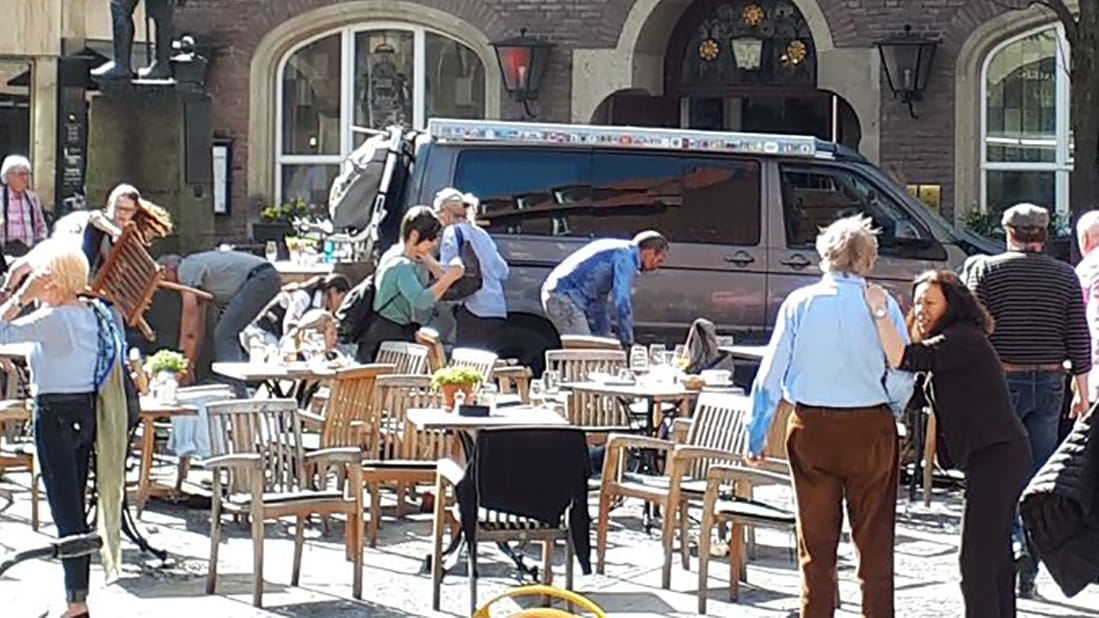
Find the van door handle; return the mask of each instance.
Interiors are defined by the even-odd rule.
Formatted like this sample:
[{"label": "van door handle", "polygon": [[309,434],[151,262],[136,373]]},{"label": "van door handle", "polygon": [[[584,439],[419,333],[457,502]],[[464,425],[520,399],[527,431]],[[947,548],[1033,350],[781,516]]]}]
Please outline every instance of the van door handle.
[{"label": "van door handle", "polygon": [[795,269],[803,269],[811,265],[812,263],[809,259],[797,253],[788,259],[779,262]]},{"label": "van door handle", "polygon": [[739,251],[734,254],[725,256],[724,259],[726,262],[735,264],[739,266],[746,266],[756,261],[755,258],[745,251]]}]

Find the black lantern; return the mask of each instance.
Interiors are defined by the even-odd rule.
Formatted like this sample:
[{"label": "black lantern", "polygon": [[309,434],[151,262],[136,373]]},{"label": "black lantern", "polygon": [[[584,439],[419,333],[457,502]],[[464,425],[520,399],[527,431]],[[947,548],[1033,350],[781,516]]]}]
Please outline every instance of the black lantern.
[{"label": "black lantern", "polygon": [[539,87],[552,44],[536,39],[526,37],[526,28],[521,28],[519,37],[491,43],[496,52],[505,88],[514,99],[523,103],[528,116],[533,117],[527,102],[537,99]]},{"label": "black lantern", "polygon": [[875,42],[880,54],[890,88],[895,98],[899,99],[908,106],[910,114],[913,118],[917,117],[913,105],[914,101],[919,100],[926,87],[931,70],[936,49],[940,41],[914,36],[910,25],[906,25],[903,35]]}]

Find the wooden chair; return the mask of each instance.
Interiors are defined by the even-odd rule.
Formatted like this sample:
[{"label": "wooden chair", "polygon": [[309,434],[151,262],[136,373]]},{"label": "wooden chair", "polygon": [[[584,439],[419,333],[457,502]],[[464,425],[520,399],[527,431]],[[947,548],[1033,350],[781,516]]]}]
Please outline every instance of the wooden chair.
[{"label": "wooden chair", "polygon": [[[558,372],[562,382],[585,382],[591,372],[604,373],[617,376],[620,370],[627,367],[627,356],[624,350],[549,350],[545,352],[546,370],[554,370]],[[618,402],[611,398],[588,393],[570,392],[566,400],[566,414],[570,424],[589,430],[589,441],[597,441],[590,433],[605,433],[613,431],[630,431],[629,418]]]},{"label": "wooden chair", "polygon": [[439,369],[446,366],[446,354],[438,332],[430,328],[421,328],[415,333],[415,342],[429,348],[428,363],[429,372],[433,373]]},{"label": "wooden chair", "polygon": [[391,364],[395,366],[394,372],[403,375],[411,375],[426,374],[428,369],[428,358],[430,350],[427,346],[405,342],[387,341],[381,343],[375,362],[379,364]]},{"label": "wooden chair", "polygon": [[0,473],[13,472],[24,472],[30,474],[31,514],[32,530],[39,531],[39,503],[40,499],[39,480],[39,471],[35,463],[35,448],[32,435],[32,423],[30,401],[25,399],[6,399],[0,402]]},{"label": "wooden chair", "polygon": [[575,335],[562,335],[560,338],[562,350],[622,350],[622,344],[617,340],[612,338],[591,336]]},{"label": "wooden chair", "polygon": [[378,431],[379,447],[376,455],[363,461],[363,480],[371,496],[371,511],[366,539],[372,548],[376,545],[377,532],[381,522],[380,489],[384,484],[395,484],[397,488],[397,517],[403,517],[405,513],[405,498],[411,485],[419,483],[429,484],[434,481],[437,460],[450,456],[453,449],[453,438],[445,431],[421,430],[406,422],[406,411],[411,408],[441,407],[441,395],[432,388],[430,375],[387,375],[378,378],[374,408],[380,427]]},{"label": "wooden chair", "polygon": [[[307,454],[302,446],[299,411],[294,400],[238,400],[207,405],[212,457],[203,464],[213,471],[211,518],[211,553],[205,592],[212,594],[215,590],[223,511],[246,516],[251,520],[253,547],[253,604],[258,607],[262,604],[264,521],[291,516],[296,518],[295,544],[291,580],[292,587],[298,585],[306,519],[312,514],[327,515],[341,513],[347,516],[347,542],[353,565],[353,598],[362,599],[362,558],[363,554],[361,452],[358,448],[339,448],[323,449]],[[346,479],[347,492],[332,485]]]},{"label": "wooden chair", "polygon": [[[601,486],[597,539],[597,571],[603,574],[611,502],[617,497],[637,498],[661,506],[664,559],[662,574],[662,588],[670,587],[673,535],[678,518],[681,558],[684,569],[689,567],[687,532],[687,504],[689,499],[700,500],[704,494],[707,469],[714,464],[735,462],[745,449],[747,439],[746,424],[751,410],[750,399],[740,394],[703,392],[699,397],[684,443],[679,445],[669,441],[643,436],[612,434],[607,443]],[[625,471],[623,452],[631,448],[651,449],[664,453],[666,476],[632,474]]]},{"label": "wooden chair", "polygon": [[305,412],[300,413],[302,417],[321,427],[319,435],[307,434],[303,436],[307,450],[350,447],[360,448],[367,454],[376,452],[378,440],[373,410],[374,394],[378,378],[394,372],[395,366],[391,364],[370,364],[338,370],[322,415],[318,416]]},{"label": "wooden chair", "polygon": [[105,298],[119,309],[127,326],[139,329],[148,340],[152,341],[155,335],[152,329],[144,320],[144,314],[151,304],[153,295],[158,287],[194,293],[204,300],[212,300],[212,295],[196,289],[164,281],[162,268],[154,261],[133,224],[128,224],[113,246],[91,285],[92,294]]},{"label": "wooden chair", "polygon": [[532,370],[528,367],[517,365],[509,365],[506,360],[498,359],[494,368],[493,374],[499,389],[500,394],[511,394],[513,390],[523,404],[529,404],[529,396],[530,382],[532,378]]},{"label": "wooden chair", "polygon": [[454,348],[451,353],[450,366],[455,367],[468,367],[477,370],[481,375],[482,379],[482,383],[490,383],[493,379],[493,374],[498,358],[496,354],[491,352],[469,348]]}]

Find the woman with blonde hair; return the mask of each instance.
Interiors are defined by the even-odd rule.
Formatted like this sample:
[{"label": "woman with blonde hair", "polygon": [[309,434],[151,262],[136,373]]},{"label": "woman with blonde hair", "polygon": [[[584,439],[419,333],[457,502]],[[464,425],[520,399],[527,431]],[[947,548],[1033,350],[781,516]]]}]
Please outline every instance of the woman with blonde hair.
[{"label": "woman with blonde hair", "polygon": [[132,223],[143,244],[147,246],[155,240],[170,235],[174,227],[169,213],[162,208],[142,198],[140,193],[134,186],[127,184],[120,184],[113,189],[108,198],[104,210],[90,212],[83,234],[83,250],[88,260],[91,271],[94,273],[106,258],[112,245],[121,235],[126,226]]},{"label": "woman with blonde hair", "polygon": [[[40,243],[26,256],[30,271],[18,291],[0,306],[0,344],[35,343],[29,354],[31,390],[34,396],[34,430],[37,454],[52,515],[60,537],[88,532],[85,499],[90,455],[94,444],[97,456],[98,529],[104,543],[103,562],[110,579],[117,574],[123,471],[126,444],[127,410],[120,361],[126,356],[117,321],[102,302],[81,300],[80,294],[87,289],[88,265],[82,251],[59,237]],[[63,560],[68,607],[64,617],[88,617],[89,557],[84,557]],[[39,308],[16,320],[24,308],[36,303]]]}]

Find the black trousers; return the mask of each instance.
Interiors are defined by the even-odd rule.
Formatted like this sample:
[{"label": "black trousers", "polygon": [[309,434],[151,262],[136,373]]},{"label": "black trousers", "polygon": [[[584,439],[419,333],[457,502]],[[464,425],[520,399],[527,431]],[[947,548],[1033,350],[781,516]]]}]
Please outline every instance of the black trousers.
[{"label": "black trousers", "polygon": [[456,342],[458,346],[490,351],[498,354],[501,349],[502,336],[507,320],[503,318],[485,318],[477,316],[461,305],[457,305],[454,310],[454,314],[456,326]]},{"label": "black trousers", "polygon": [[358,363],[364,364],[373,362],[382,343],[386,341],[394,341],[415,343],[415,335],[421,326],[414,323],[402,325],[385,318],[378,314],[374,314],[369,327],[359,343],[355,358]]},{"label": "black trousers", "polygon": [[1019,498],[1031,473],[1031,455],[1028,441],[1021,439],[986,447],[970,455],[966,471],[966,485],[960,557],[962,580],[961,585],[968,618],[1007,618],[1016,616],[1015,573],[1012,548],[1012,527]]},{"label": "black trousers", "polygon": [[[85,498],[90,457],[94,444],[96,432],[96,402],[94,393],[79,394],[42,394],[36,398],[35,432],[36,447],[51,512],[59,537],[88,533]],[[88,595],[90,556],[63,560],[66,593],[68,602],[84,602]]]}]

